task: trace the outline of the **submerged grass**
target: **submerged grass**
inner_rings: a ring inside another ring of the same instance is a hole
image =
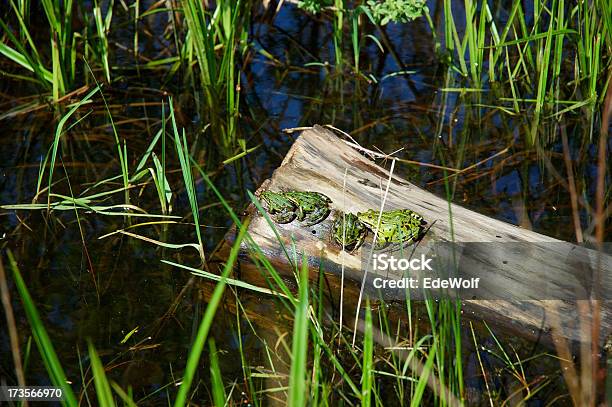
[[[387,380],[393,381],[399,403],[413,406],[432,404],[444,406],[458,405],[464,396],[460,318],[460,304],[450,301],[425,301],[431,333],[421,333],[411,319],[414,311],[409,297],[406,302],[409,324],[409,337],[400,336],[386,316],[384,302],[375,313],[368,301],[365,307],[365,321],[355,346],[351,345],[333,318],[327,318],[322,278],[317,289],[308,285],[308,265],[306,261],[298,262],[299,254],[296,245],[286,246],[279,240],[294,270],[298,293],[296,297],[279,272],[248,235],[247,229],[204,171],[189,154],[183,137],[173,122],[173,130],[181,167],[183,182],[189,195],[189,184],[193,185],[192,166],[196,169],[208,187],[215,193],[234,221],[239,233],[220,275],[165,261],[192,271],[216,283],[191,348],[185,370],[178,380],[180,384],[174,405],[184,405],[194,397],[204,397],[198,385],[197,375],[201,368],[202,355],[208,342],[212,404],[223,405],[232,401],[226,390],[227,383],[222,374],[215,344],[208,337],[226,285],[278,299],[285,310],[294,319],[290,345],[286,344],[284,334],[279,337],[280,346],[272,346],[258,334],[256,317],[241,305],[235,311],[259,340],[268,357],[270,373],[262,374],[248,366],[242,342],[243,335],[238,335],[249,397],[255,405],[265,404],[265,400],[287,400],[293,405],[325,405],[342,400],[347,404],[382,405],[389,397],[381,383]],[[129,406],[135,403],[130,393],[108,378],[103,365],[90,344],[89,351],[96,396],[100,405],[115,405],[117,397]],[[249,249],[249,255],[269,283],[269,287],[258,287],[230,277],[243,241]],[[507,365],[529,391],[531,385],[499,345]],[[274,224],[252,194],[251,199],[274,230]],[[46,368],[57,371],[62,367],[56,360]],[[45,341],[41,346],[52,350],[51,341]],[[391,363],[381,365],[380,358],[390,358]],[[405,349],[407,344],[409,351],[397,353],[397,349]],[[379,344],[389,350],[375,350]],[[540,388],[535,387],[529,397]],[[279,364],[274,359],[286,360]],[[196,204],[192,211],[199,210]]]

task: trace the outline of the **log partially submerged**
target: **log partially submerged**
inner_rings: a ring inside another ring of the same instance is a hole
[[[469,297],[462,296],[463,308],[472,317],[485,320],[491,324],[508,328],[526,337],[545,336],[554,328],[557,335],[576,341],[584,338],[585,327],[589,329],[590,315],[579,315],[576,301],[589,300],[594,285],[600,295],[601,317],[600,341],[612,331],[612,321],[610,317],[611,257],[485,216],[442,199],[392,174],[363,155],[354,144],[341,139],[320,125],[303,131],[271,178],[263,183],[259,190],[296,190],[321,192],[332,199],[333,214],[318,225],[306,227],[297,221],[273,226],[288,248],[294,242],[298,252],[296,258],[305,253],[311,266],[311,275],[315,276],[322,261],[333,295],[338,296],[343,283],[345,304],[357,304],[361,287],[372,296],[382,295],[390,300],[399,298],[397,290],[374,290],[371,284],[374,273],[370,272],[364,284],[364,255],[371,254],[371,232],[367,243],[354,253],[346,253],[330,238],[333,219],[343,211],[355,213],[369,209],[379,209],[384,198],[384,210],[408,208],[420,213],[426,220],[428,229],[421,241],[410,248],[412,257],[432,253],[433,247],[437,247],[436,257],[449,261],[452,250],[439,250],[442,242],[486,242],[461,246],[459,273],[465,277],[479,277],[487,281],[485,286],[471,292]],[[275,231],[252,204],[246,212],[252,218],[248,229],[251,236],[280,272],[293,273]],[[389,271],[386,277],[401,279],[403,273]],[[411,289],[411,297],[417,298],[424,293],[419,289]],[[227,234],[228,244],[234,239],[232,233]],[[252,282],[254,273],[248,273]]]

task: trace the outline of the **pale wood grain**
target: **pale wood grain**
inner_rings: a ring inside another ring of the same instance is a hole
[[[575,304],[565,301],[544,301],[547,297],[541,290],[567,290],[567,280],[578,278],[575,267],[568,265],[568,254],[578,247],[568,243],[563,244],[559,240],[494,219],[454,204],[450,205],[444,200],[393,174],[384,209],[409,208],[421,214],[431,227],[416,249],[415,254],[427,251],[435,242],[532,242],[534,247],[526,257],[524,251],[514,258],[504,250],[469,254],[469,261],[490,265],[488,275],[474,274],[495,282],[496,289],[520,290],[522,301],[482,300],[476,301],[464,300],[464,307],[470,317],[484,319],[493,325],[502,325],[530,337],[538,336],[541,327],[545,334],[551,330],[549,314],[553,313],[564,325],[563,335],[571,340],[580,339],[578,319],[586,316],[578,314]],[[322,258],[327,273],[338,277],[344,265],[346,295],[356,296],[363,277],[360,255],[371,246],[367,244],[355,253],[345,253],[329,239],[332,219],[342,211],[354,213],[372,208],[378,209],[390,173],[320,125],[302,132],[273,176],[261,185],[260,190],[309,190],[323,193],[332,199],[334,212],[323,223],[310,227],[304,227],[297,221],[275,227],[287,246],[294,240],[298,251],[306,253],[315,273]],[[275,235],[265,219],[252,206],[247,210],[252,219],[248,230],[255,241],[282,270],[287,261]],[[602,301],[602,339],[611,332],[610,301]],[[603,258],[601,287],[609,299],[610,277],[610,255]],[[490,293],[485,298],[499,298],[499,293]],[[337,280],[333,288],[339,290]],[[452,238],[450,216],[452,211],[452,218]]]

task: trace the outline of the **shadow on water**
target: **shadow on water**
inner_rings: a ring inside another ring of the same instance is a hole
[[[384,33],[392,50],[382,53],[374,41],[366,41],[360,55],[362,76],[346,67],[340,73],[334,67],[333,31],[327,19],[309,16],[292,5],[282,6],[277,14],[256,8],[249,29],[250,51],[241,56],[239,137],[250,147],[261,146],[236,163],[223,166],[211,143],[202,94],[183,71],[171,72],[171,66],[148,68],[145,61],[170,55],[174,40],[164,33],[165,16],[160,13],[142,21],[138,70],[132,54],[119,45],[132,42],[133,30],[128,16],[116,11],[118,30],[112,32],[114,81],[102,89],[120,137],[126,141],[129,168],[134,168],[162,123],[162,102],[167,113],[168,96],[173,96],[178,125],[186,128],[192,156],[209,171],[223,195],[239,214],[248,201],[244,190],[253,190],[277,168],[296,135],[282,133],[281,129],[329,123],[350,133],[360,144],[417,162],[437,164],[454,170],[447,171],[423,165],[401,165],[395,170],[412,182],[442,196],[451,195],[453,201],[487,215],[563,240],[575,241],[564,154],[570,154],[582,204],[579,217],[585,234],[592,235],[598,157],[591,138],[593,121],[579,114],[541,120],[542,138],[534,148],[527,141],[532,117],[498,104],[505,94],[493,84],[479,92],[441,90],[466,88],[466,82],[442,63],[425,20],[385,26]],[[182,369],[205,305],[198,282],[184,272],[159,262],[163,258],[198,267],[198,253],[191,248],[167,249],[120,234],[99,238],[131,225],[124,217],[69,211],[0,211],[0,245],[13,251],[69,378],[81,377],[80,367],[88,365],[84,340],[91,337],[112,378],[153,403],[164,403],[167,388],[174,393],[175,370]],[[37,97],[34,85],[11,78],[0,84],[0,126],[3,134],[0,151],[0,204],[30,203],[34,199],[41,162],[49,149],[60,112]],[[53,193],[77,196],[97,182],[118,175],[119,167],[114,140],[103,101],[99,97],[79,111],[80,120],[61,141],[61,158],[55,170]],[[224,375],[242,381],[243,373],[239,342],[248,354],[247,363],[254,371],[267,364],[269,356],[245,320],[237,320],[235,303],[219,310],[211,333],[223,351],[220,357]],[[172,213],[180,216],[179,224],[153,224],[138,228],[138,233],[159,241],[189,243],[196,241],[188,201],[173,148],[168,146],[168,181],[173,190]],[[232,223],[212,192],[198,179],[196,183],[205,251],[211,252]],[[291,329],[290,319],[271,302],[244,296],[241,306],[267,318],[257,325],[270,343]],[[159,200],[153,187],[138,183],[129,191],[130,203],[153,213],[159,213]],[[9,339],[4,329],[0,332],[1,376],[12,377]],[[547,374],[556,387],[563,388],[557,364],[534,366],[534,377]],[[33,384],[49,383],[41,363],[30,363],[27,380]],[[15,292],[13,298],[19,329],[26,341],[28,326]],[[517,343],[517,350],[524,359],[545,351],[536,344]],[[475,375],[475,351],[466,351],[467,376]],[[108,205],[121,203],[120,193],[104,201]],[[565,152],[561,138],[552,136],[563,133],[567,137],[569,152]],[[110,180],[108,188],[121,188],[121,179]],[[10,72],[14,67],[4,59],[0,69]],[[365,34],[381,35],[372,25]],[[411,74],[389,75],[402,70],[415,71]],[[506,343],[518,341],[513,337],[500,337]],[[489,334],[482,340],[493,348]],[[469,331],[464,343],[471,350]],[[556,396],[554,390],[541,398]]]

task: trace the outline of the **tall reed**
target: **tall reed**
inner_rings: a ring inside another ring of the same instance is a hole
[[[238,58],[246,43],[247,30],[245,26],[249,21],[249,4],[239,0],[221,0],[213,10],[208,10],[200,0],[183,0],[182,4],[186,23],[188,28],[184,45],[187,51],[187,67],[191,66],[190,55],[195,55],[198,69],[197,74],[206,99],[202,111],[211,126],[212,135],[226,157],[232,156],[238,146],[246,150],[243,143],[238,139],[237,128],[240,100],[240,74],[237,66]]]

